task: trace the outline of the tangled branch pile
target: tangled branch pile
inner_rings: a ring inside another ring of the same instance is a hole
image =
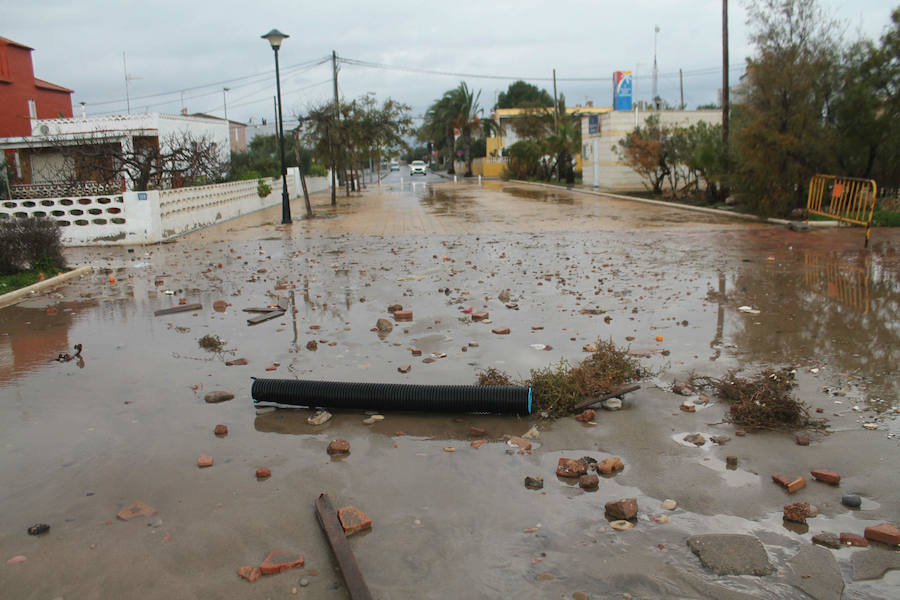
[[[565,360],[542,369],[533,369],[527,379],[519,384],[532,388],[533,408],[535,412],[545,412],[554,417],[570,414],[582,399],[606,394],[623,385],[647,375],[648,371],[642,367],[637,359],[629,356],[626,350],[616,347],[612,341],[597,340],[598,349],[576,366],[572,366]],[[516,385],[508,374],[493,368],[489,368],[478,373],[478,384],[483,385]]]
[[[734,371],[730,372],[722,379],[703,377],[693,379],[692,383],[712,388],[720,399],[727,401],[731,405],[726,419],[734,424],[753,429],[775,429],[820,428],[824,426],[824,420],[811,419],[807,405],[792,394],[793,389],[796,385],[792,369],[783,368],[778,370],[767,369],[752,379],[737,377]]]
[[[198,345],[206,351],[219,353],[225,349],[226,342],[218,337],[217,335],[205,335],[198,339]]]

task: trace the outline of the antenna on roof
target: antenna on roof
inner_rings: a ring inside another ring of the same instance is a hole
[[[131,76],[127,71],[126,54],[123,50],[123,68],[125,84],[127,113],[130,114],[130,105],[129,82],[135,80],[142,79],[141,77]]]

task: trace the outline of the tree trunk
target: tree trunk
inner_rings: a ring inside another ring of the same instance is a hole
[[[471,145],[471,130],[469,127],[465,127],[462,132],[463,138],[463,145],[464,159],[466,167],[465,177],[472,177],[472,168]]]
[[[448,150],[449,157],[449,161],[448,174],[455,174],[455,169],[454,165],[455,159],[455,141],[452,127],[448,131],[448,137],[447,135],[448,144],[449,152]]]

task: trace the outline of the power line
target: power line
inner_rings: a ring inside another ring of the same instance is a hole
[[[391,65],[356,59],[340,57],[338,61],[351,66],[388,70],[464,78],[502,80],[553,81],[553,77],[528,77],[504,75],[466,73],[436,70],[405,66]],[[721,66],[707,67],[684,71],[684,76],[696,76],[707,75],[721,72]],[[557,77],[557,81],[578,82],[607,82],[609,77]],[[746,66],[742,63],[729,65],[729,70],[739,70]],[[679,76],[678,72],[660,74],[659,77],[669,78]],[[651,75],[641,75],[635,79],[649,79]]]

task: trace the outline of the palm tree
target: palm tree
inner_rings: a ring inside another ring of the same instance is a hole
[[[449,100],[446,108],[451,118],[451,123],[454,128],[461,130],[464,158],[466,165],[466,177],[472,177],[472,168],[471,145],[473,133],[482,133],[487,136],[499,131],[499,126],[493,119],[482,117],[484,110],[479,104],[481,91],[470,90],[465,82],[461,82],[459,86],[445,93],[443,97]]]
[[[453,166],[454,138],[453,111],[451,106],[452,100],[450,90],[430,106],[426,113],[424,122],[419,134],[422,139],[432,141],[439,146],[443,145],[448,150],[448,174],[456,173]]]

